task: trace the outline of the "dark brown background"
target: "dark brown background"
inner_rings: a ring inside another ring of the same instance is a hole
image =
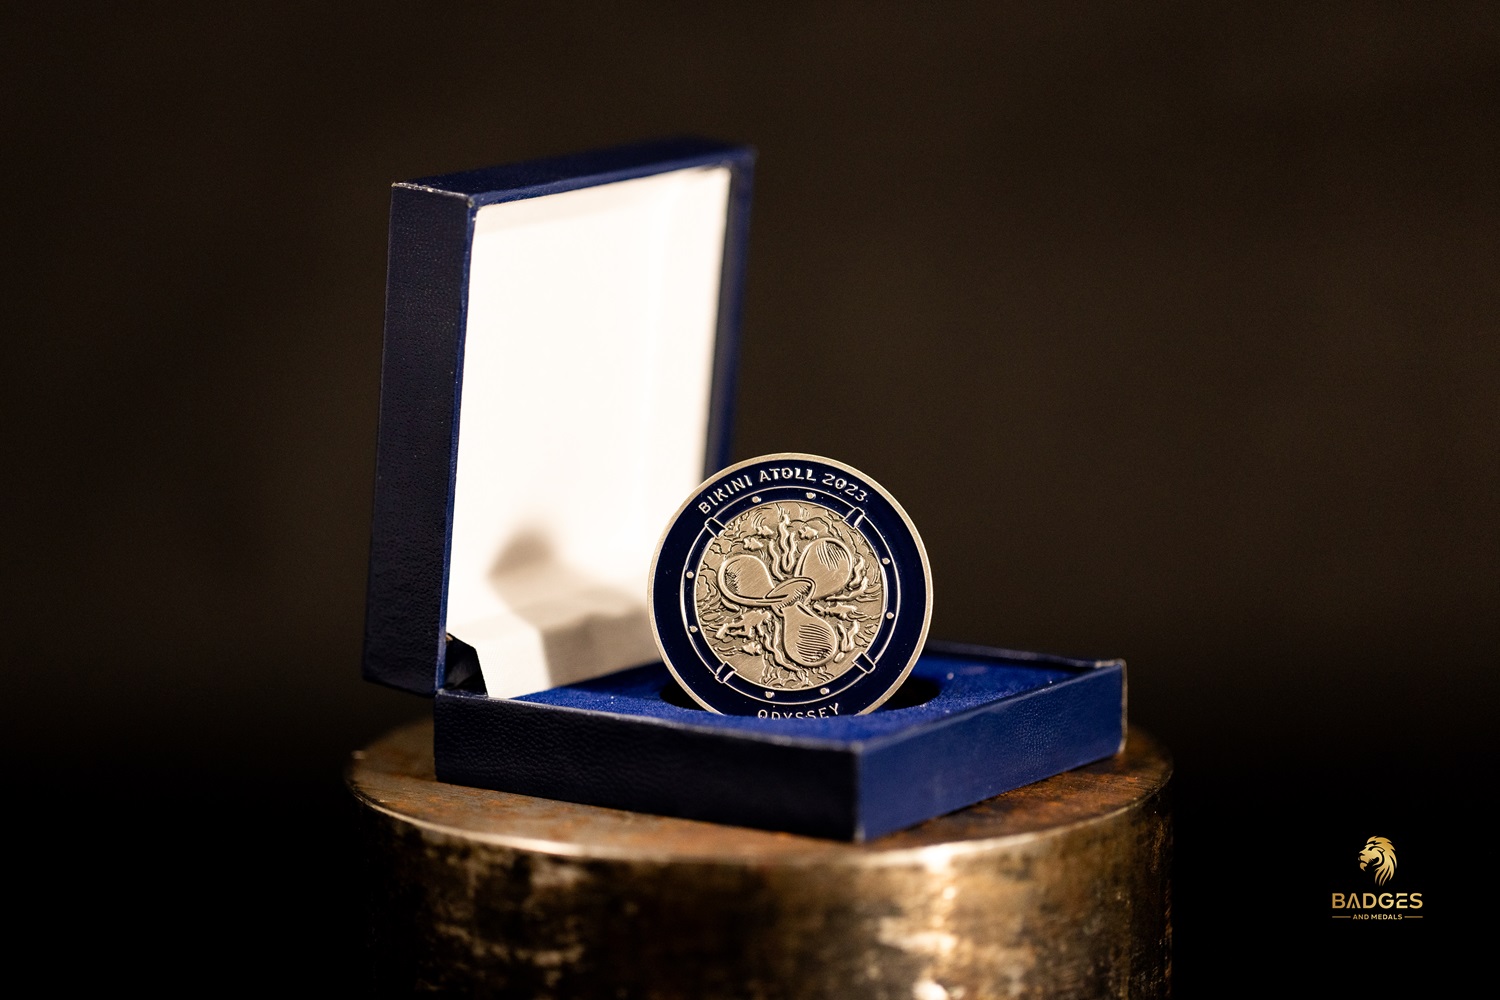
[[[1500,22],[1490,5],[1366,5],[1342,11],[1176,4],[753,7],[500,5],[461,9],[364,2],[227,13],[214,5],[0,15],[5,151],[3,297],[9,335],[3,390],[8,639],[0,716],[14,804],[8,865],[41,892],[17,897],[37,939],[94,957],[45,967],[34,950],[17,960],[56,976],[185,981],[212,968],[241,979],[344,984],[358,963],[358,912],[339,770],[344,754],[424,706],[357,680],[382,324],[387,188],[393,180],[684,131],[746,141],[759,147],[735,457],[798,449],[838,456],[883,481],[923,528],[938,593],[934,636],[1128,658],[1132,717],[1168,741],[1180,760],[1177,972],[1183,996],[1223,988],[1222,976],[1284,982],[1286,955],[1309,955],[1336,978],[1373,947],[1393,972],[1421,965],[1416,941],[1447,940],[1452,924],[1339,939],[1326,918],[1327,891],[1357,888],[1351,855],[1374,832],[1405,845],[1402,875],[1460,899],[1436,861],[1484,832],[1466,827],[1467,780],[1494,764],[1500,267]],[[806,402],[835,374],[873,404],[832,420]]]

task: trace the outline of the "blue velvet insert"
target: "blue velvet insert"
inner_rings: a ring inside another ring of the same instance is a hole
[[[884,707],[864,716],[776,719],[715,714],[691,705],[662,663],[649,665],[515,699],[489,699],[481,688],[440,689],[435,696],[435,765],[440,781],[630,810],[849,840],[866,840],[1116,753],[1123,738],[1124,664],[1117,660],[1080,660],[1041,654],[930,643],[903,686]]]
[[[998,700],[1045,687],[1076,676],[1079,671],[991,661],[929,652],[920,657],[906,683],[914,695],[933,693],[931,699],[908,707],[883,707],[869,714],[811,719],[780,719],[720,715],[698,708],[680,707],[662,696],[677,685],[663,664],[657,663],[618,672],[603,677],[528,695],[515,700],[575,709],[658,719],[672,724],[716,731],[743,731],[841,744],[862,742],[927,726],[942,719],[992,704]],[[902,704],[901,692],[887,704]]]

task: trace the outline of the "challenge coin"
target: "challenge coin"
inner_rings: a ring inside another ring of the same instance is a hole
[[[932,588],[928,559],[917,531],[900,505],[870,477],[834,460],[790,452],[756,458],[727,468],[703,483],[674,514],[658,546],[648,581],[653,632],[665,663],[689,696],[709,711],[772,718],[823,718],[864,713],[881,706],[905,680],[922,649],[931,616]]]

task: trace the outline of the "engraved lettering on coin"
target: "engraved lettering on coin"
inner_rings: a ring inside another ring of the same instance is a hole
[[[834,511],[814,503],[778,502],[754,507],[735,517],[706,549],[697,571],[694,599],[703,634],[716,653],[742,677],[770,689],[801,690],[823,686],[846,672],[869,646],[884,616],[885,585],[881,563],[863,536]]]

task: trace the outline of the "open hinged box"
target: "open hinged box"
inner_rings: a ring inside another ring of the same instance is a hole
[[[705,476],[726,465],[753,157],[747,149],[687,138],[396,184],[392,194],[386,327],[364,660],[365,678],[435,698],[435,769],[443,781],[613,807],[844,839],[872,838],[1116,752],[1124,737],[1124,664],[930,643],[899,694],[870,715],[817,719],[765,719],[716,715],[693,705],[658,660],[647,617],[646,580],[655,544],[673,511]]]

